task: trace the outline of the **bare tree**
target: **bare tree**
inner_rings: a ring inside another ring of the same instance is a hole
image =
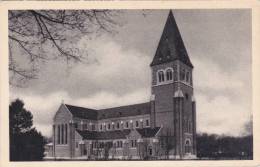
[[[39,63],[51,60],[61,59],[66,61],[67,63],[73,63],[82,62],[87,54],[88,53],[82,53],[73,43],[82,36],[91,36],[91,34],[103,32],[113,33],[117,25],[118,25],[114,18],[118,13],[120,11],[108,10],[11,10],[8,15],[9,25],[9,61],[10,83],[11,85],[20,86],[28,80],[37,78],[38,68]],[[19,63],[22,59],[26,63]]]

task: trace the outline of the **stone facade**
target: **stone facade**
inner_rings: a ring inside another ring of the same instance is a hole
[[[151,88],[151,100],[146,103],[99,110],[91,109],[64,104],[61,105],[56,114],[53,121],[53,151],[52,155],[56,158],[66,159],[87,159],[91,160],[106,159],[177,159],[196,158],[196,105],[193,93],[193,89],[192,72],[193,68],[182,40],[175,20],[171,11],[170,11],[163,33],[153,60],[150,66],[152,79]]]

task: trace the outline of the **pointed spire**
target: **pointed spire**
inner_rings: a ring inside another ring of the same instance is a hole
[[[175,60],[179,60],[191,67],[193,67],[193,66],[190,60],[179,31],[179,30],[172,12],[172,10],[170,10],[161,38],[159,43],[153,60],[151,64],[151,66],[152,66],[173,61]]]

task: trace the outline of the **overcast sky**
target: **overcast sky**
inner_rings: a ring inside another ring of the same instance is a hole
[[[45,135],[50,136],[51,132],[52,119],[62,100],[69,104],[77,105],[96,109],[137,103],[149,101],[151,85],[151,73],[149,65],[155,53],[169,10],[149,10],[145,18],[139,11],[132,10],[130,11],[125,11],[116,20],[123,25],[116,28],[117,33],[113,35],[109,34],[104,34],[91,39],[91,40],[84,36],[76,42],[78,47],[83,50],[89,50],[88,63],[80,64],[68,69],[65,62],[58,61],[42,64],[38,79],[29,82],[26,88],[11,88],[11,99],[20,98],[25,102],[25,107],[33,113],[35,127]],[[195,96],[197,103],[197,126],[198,132],[203,132],[238,136],[244,133],[244,125],[249,121],[251,114],[251,10],[174,10],[173,12],[190,58],[194,66],[194,84]]]

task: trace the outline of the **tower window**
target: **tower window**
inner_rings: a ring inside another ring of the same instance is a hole
[[[183,80],[181,81],[185,80],[185,70],[183,68],[180,73],[180,80]]]
[[[189,83],[190,79],[190,73],[188,72],[186,72],[186,82]]]
[[[127,120],[126,124],[126,128],[129,128],[129,124]]]
[[[159,71],[158,74],[158,79],[159,83],[162,82],[164,82],[164,72],[163,71]]]
[[[108,127],[108,129],[112,128],[109,126],[111,126],[109,122]]]
[[[172,80],[173,78],[173,73],[171,69],[168,69],[166,72],[166,80]]]
[[[117,123],[117,129],[121,128],[120,127],[120,125],[118,121]]]

